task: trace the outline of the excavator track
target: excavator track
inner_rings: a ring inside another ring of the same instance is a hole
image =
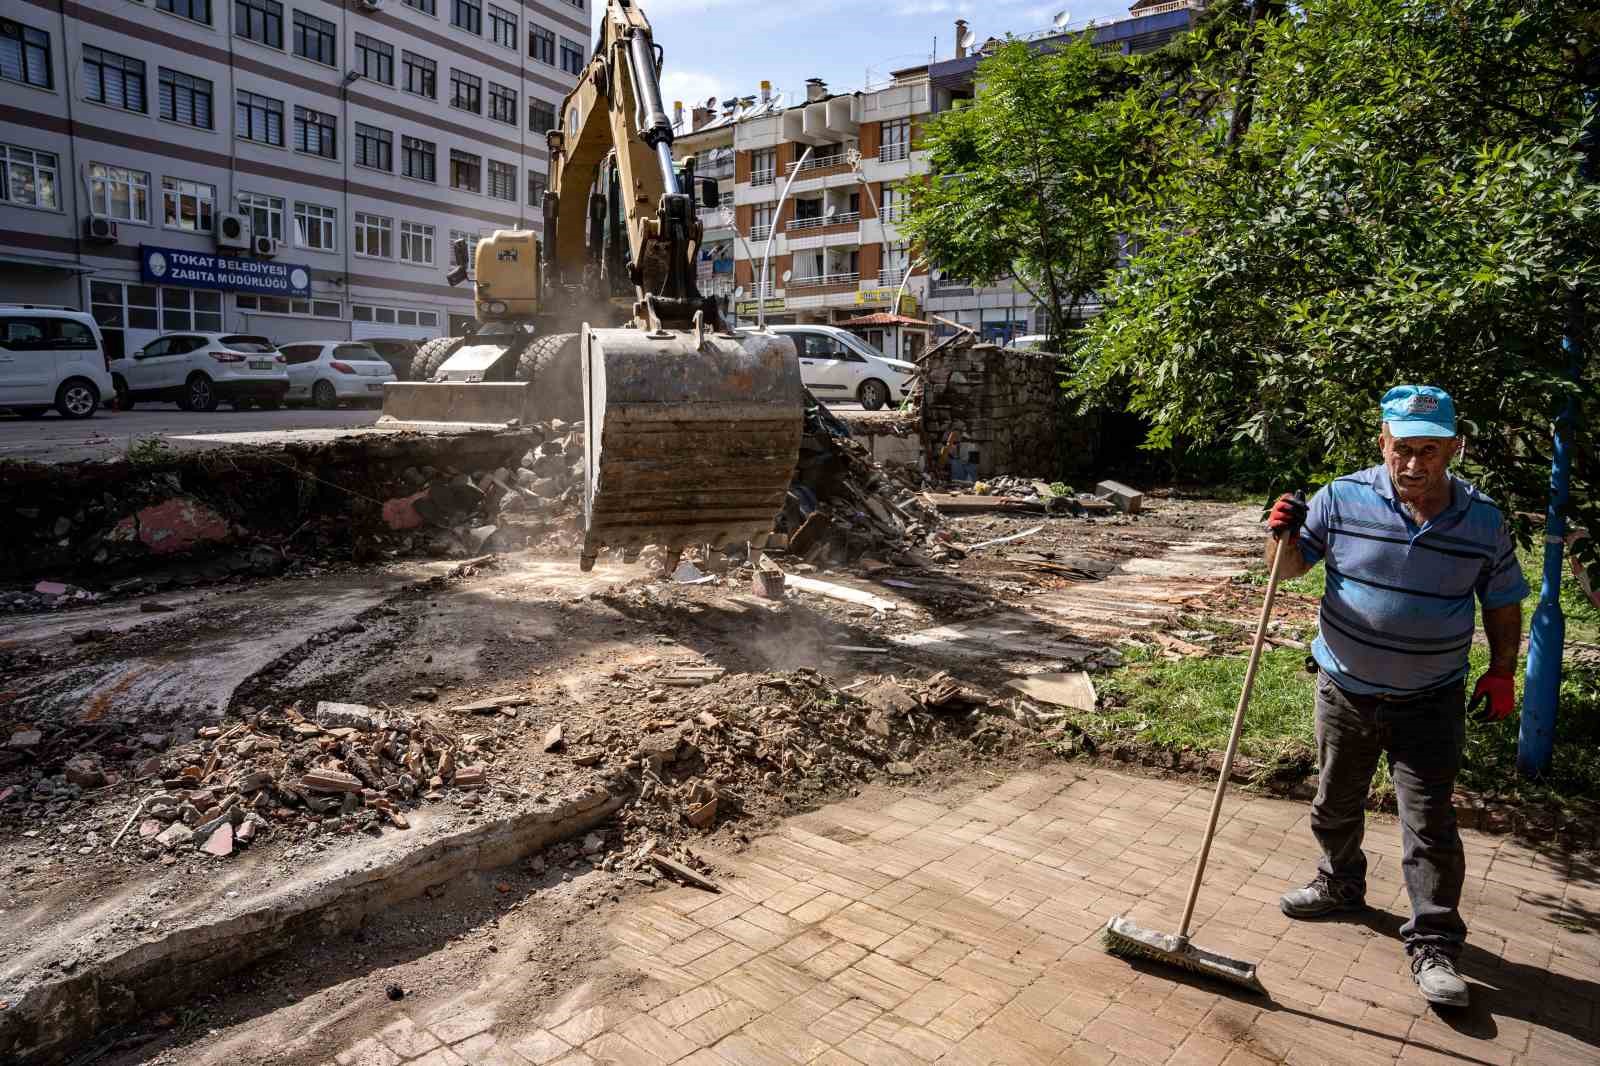
[[[671,551],[698,544],[723,545],[757,539],[770,531],[796,467],[803,425],[803,391],[795,349],[787,338],[762,332],[703,333],[584,328],[582,361],[586,430],[585,538],[580,566],[588,571],[603,546],[632,551],[654,543]]]

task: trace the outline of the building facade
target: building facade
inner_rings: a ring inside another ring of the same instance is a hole
[[[587,0],[9,0],[0,30],[0,302],[53,303],[89,309],[101,323],[113,354],[136,349],[164,330],[246,330],[278,341],[388,336],[421,339],[459,331],[472,317],[471,291],[446,286],[450,242],[508,228],[540,228],[547,162],[545,135],[590,51]]]

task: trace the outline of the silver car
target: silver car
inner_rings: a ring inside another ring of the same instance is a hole
[[[211,412],[223,401],[240,410],[256,405],[269,409],[279,407],[290,386],[283,361],[268,338],[247,333],[165,333],[130,355],[112,361],[109,366],[120,410],[130,410],[136,402],[175,402],[182,410]]]
[[[288,399],[292,402],[310,402],[323,409],[335,409],[341,402],[356,406],[381,406],[385,382],[399,380],[393,366],[368,344],[357,341],[312,341],[286,344],[279,349],[286,361],[289,379]]]

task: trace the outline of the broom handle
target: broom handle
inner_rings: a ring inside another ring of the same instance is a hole
[[[1245,712],[1250,699],[1278,585],[1286,544],[1279,541],[1259,619],[1220,774],[1210,811],[1208,822],[1178,933],[1180,941],[1187,938],[1228,782],[1242,732]]]

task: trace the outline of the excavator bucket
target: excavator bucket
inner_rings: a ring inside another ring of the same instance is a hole
[[[634,551],[652,543],[674,551],[695,544],[727,545],[752,540],[771,530],[796,467],[803,426],[803,389],[794,343],[784,336],[752,332],[677,332],[585,327],[582,336],[582,367],[586,430],[585,536],[580,566],[590,570],[602,546]]]

